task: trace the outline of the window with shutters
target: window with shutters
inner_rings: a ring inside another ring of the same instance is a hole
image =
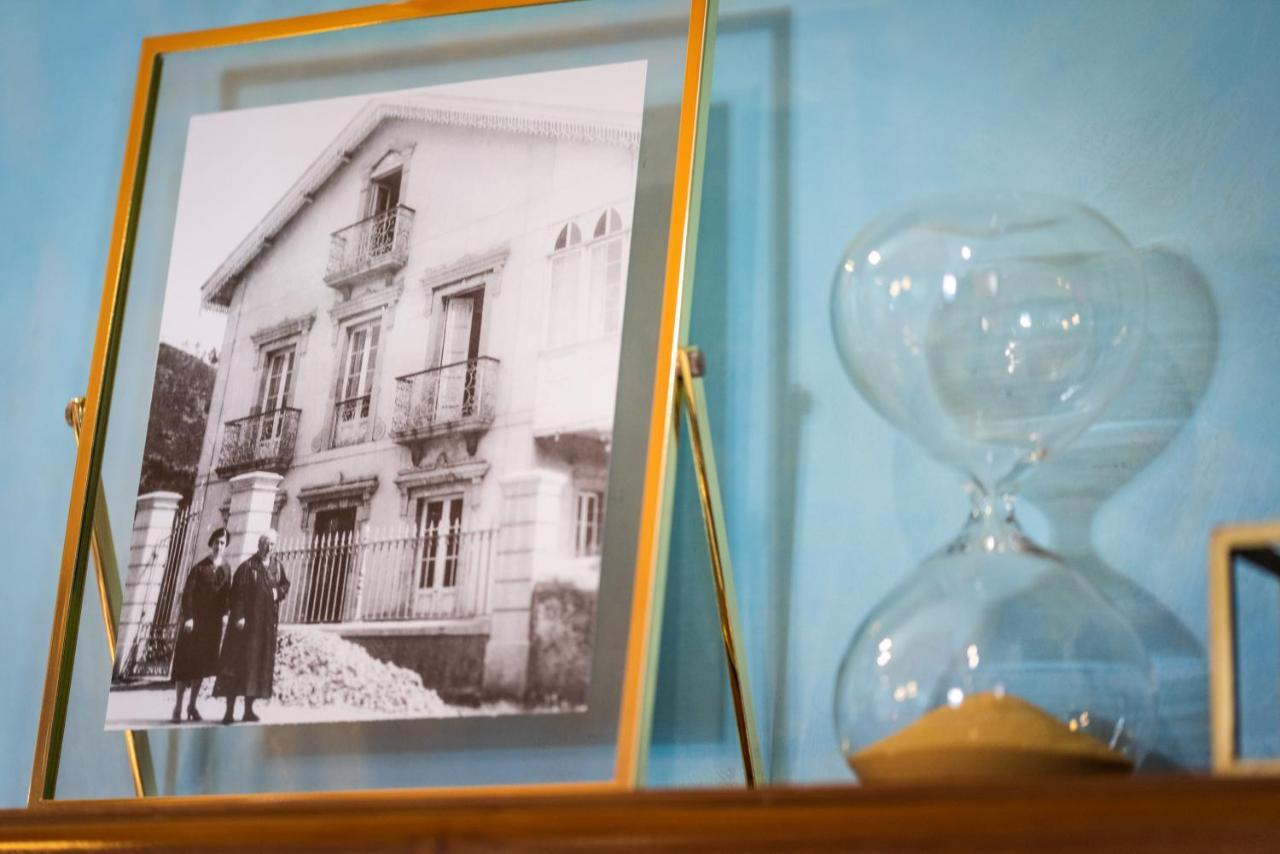
[[[582,236],[577,224],[568,223],[559,231],[550,260],[551,266],[551,278],[546,343],[549,348],[558,348],[578,341],[580,326],[579,318],[582,257]]]
[[[620,330],[623,298],[625,238],[622,232],[621,219],[616,210],[610,209],[600,215],[593,232],[593,241],[591,245],[590,274],[588,285],[588,319],[589,331],[592,337],[616,333]]]
[[[265,353],[254,414],[260,415],[259,440],[270,440],[280,435],[283,426],[284,410],[289,406],[292,396],[295,359],[295,348],[290,346]]]

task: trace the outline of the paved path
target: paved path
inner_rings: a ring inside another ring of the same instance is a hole
[[[221,725],[221,718],[225,709],[225,700],[207,695],[207,685],[206,691],[196,704],[204,721],[173,723],[170,718],[175,697],[174,689],[132,689],[111,691],[108,698],[106,730],[189,728]],[[415,718],[420,716],[340,706],[329,706],[318,708],[280,705],[269,700],[255,701],[254,709],[260,720],[259,725],[297,724]],[[565,708],[527,708],[514,703],[503,702],[471,707],[449,705],[445,714],[431,717],[494,716],[585,711],[585,707]],[[239,720],[243,713],[243,699],[237,699],[235,727],[252,726]],[[186,701],[184,696],[184,718]]]
[[[175,697],[174,690],[129,689],[110,692],[107,705],[107,729],[148,729],[220,726],[225,707],[225,699],[205,695],[197,701],[197,708],[204,719],[201,723],[185,721],[186,698],[184,698],[184,722],[175,725],[170,719]],[[329,706],[318,708],[283,706],[270,700],[257,700],[253,709],[260,719],[259,725],[398,719],[404,715],[358,708]],[[473,714],[479,710],[449,706],[445,717]],[[240,721],[244,708],[243,699],[238,697],[235,708],[236,726],[253,726]]]

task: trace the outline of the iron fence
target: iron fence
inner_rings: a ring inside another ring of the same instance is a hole
[[[131,645],[120,662],[119,673],[125,680],[165,680],[169,678],[176,641],[176,624],[167,622],[144,621],[139,623]]]
[[[291,583],[290,593],[282,604],[281,623],[330,623],[470,618],[488,613],[495,531],[464,531],[449,527],[419,531],[406,527],[356,532],[334,532],[279,542],[277,554]]]

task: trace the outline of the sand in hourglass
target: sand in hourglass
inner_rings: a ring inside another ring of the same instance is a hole
[[[970,695],[956,707],[946,706],[933,710],[908,727],[873,744],[847,758],[862,783],[924,780],[991,779],[1072,774],[1112,774],[1132,772],[1133,761],[1085,733],[1073,730],[1037,706],[1013,696],[987,692]]]

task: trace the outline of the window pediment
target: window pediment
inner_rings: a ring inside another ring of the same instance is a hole
[[[438,468],[425,470],[413,469],[401,473],[395,480],[396,486],[402,490],[411,490],[463,483],[469,483],[481,480],[489,470],[489,463],[484,461],[470,461],[465,463],[451,464]]]
[[[257,348],[264,349],[293,337],[301,337],[307,335],[314,324],[317,314],[313,311],[303,315],[287,319],[275,324],[262,328],[251,333],[250,337]]]
[[[350,500],[367,502],[377,490],[379,483],[379,478],[371,477],[305,487],[298,491],[298,500],[308,511],[317,505]]]
[[[367,313],[371,313],[378,309],[389,310],[389,316],[385,327],[389,328],[393,325],[390,321],[394,316],[394,308],[402,295],[404,287],[403,280],[398,280],[389,286],[370,290],[356,297],[335,303],[327,310],[333,321],[334,346],[336,346],[338,329]]]
[[[376,179],[403,167],[406,160],[400,150],[392,149],[386,153],[370,167],[368,173],[370,178]]]
[[[489,287],[492,293],[498,293],[497,286],[500,279],[498,275],[506,265],[510,249],[508,244],[484,252],[467,255],[449,264],[429,269],[423,274],[422,283],[430,293],[447,287],[453,290],[464,290],[470,287],[483,284]]]
[[[304,530],[310,528],[310,519],[313,513],[320,510],[348,507],[357,507],[356,521],[358,525],[368,521],[369,501],[378,489],[379,479],[375,476],[351,480],[339,480],[335,482],[304,487],[296,495],[302,511],[302,526]]]
[[[438,456],[434,467],[425,469],[410,469],[401,472],[394,481],[401,494],[401,514],[407,518],[414,497],[452,487],[462,486],[471,506],[477,506],[479,498],[478,487],[490,468],[489,462],[472,460],[453,464],[443,452]]]

